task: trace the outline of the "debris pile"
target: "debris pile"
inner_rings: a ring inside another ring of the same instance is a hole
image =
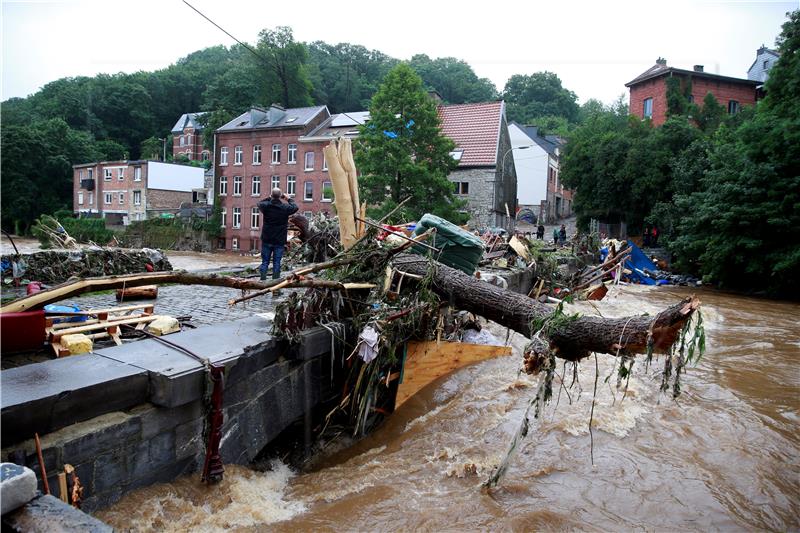
[[[172,270],[172,266],[164,253],[159,250],[145,248],[140,250],[100,247],[94,247],[66,250],[46,250],[20,255],[18,259],[11,255],[3,255],[0,259],[4,283],[10,283],[16,277],[51,284],[61,283],[73,277],[83,278],[147,272]],[[13,265],[15,263],[24,265],[22,272],[13,272]]]

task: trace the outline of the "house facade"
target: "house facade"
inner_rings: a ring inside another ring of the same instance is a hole
[[[284,109],[276,104],[266,108],[252,108],[215,131],[214,190],[222,210],[222,224],[225,232],[217,244],[219,249],[253,251],[260,250],[261,214],[257,206],[259,202],[269,197],[272,189],[278,187],[297,202],[300,213],[308,215],[321,211],[330,213],[332,209],[332,189],[324,186],[329,180],[322,149],[328,143],[303,139],[331,117],[326,106]]]
[[[537,126],[523,126],[512,122],[509,128],[517,176],[517,191],[520,213],[530,212],[536,216],[536,221],[550,224],[573,214],[572,199],[574,191],[564,188],[560,180],[560,155],[565,141],[558,136],[550,135],[541,136]]]
[[[684,88],[691,81],[691,91],[690,100],[700,105],[708,93],[713,94],[717,101],[727,109],[729,114],[737,113],[742,106],[754,105],[757,97],[756,88],[760,83],[752,80],[729,77],[705,72],[703,65],[695,65],[692,70],[685,70],[667,66],[666,60],[660,57],[653,66],[630,82],[625,84],[630,90],[630,113],[643,119],[648,118],[655,125],[661,125],[666,121],[667,107],[667,79],[671,77],[679,77]]]
[[[73,165],[73,211],[76,215],[105,218],[111,225],[126,225],[131,222],[156,217],[164,213],[177,214],[182,204],[193,203],[193,189],[203,188],[203,168],[145,160],[129,161],[123,160]]]
[[[766,82],[769,76],[769,72],[781,55],[778,51],[770,49],[762,45],[756,52],[756,59],[748,70],[747,77],[750,80],[758,82],[762,84]]]
[[[454,183],[455,194],[467,201],[467,210],[470,216],[469,225],[476,229],[499,227],[511,231],[515,228],[517,205],[517,179],[514,158],[509,156],[513,150],[503,101],[438,106],[438,112],[442,125],[442,133],[457,144],[452,156],[458,161],[458,166],[447,178]]]
[[[173,158],[184,156],[191,160],[210,160],[211,152],[203,147],[203,126],[198,119],[204,114],[195,112],[183,114],[178,120],[171,131],[173,138],[173,144],[172,148]]]

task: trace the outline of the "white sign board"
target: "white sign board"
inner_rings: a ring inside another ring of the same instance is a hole
[[[184,165],[180,165],[149,161],[147,173],[147,187],[151,189],[190,192],[194,189],[203,188],[204,184],[204,169],[200,167],[195,167]]]

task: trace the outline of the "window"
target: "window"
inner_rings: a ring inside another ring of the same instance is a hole
[[[728,113],[732,115],[738,113],[740,110],[740,106],[739,102],[734,100],[730,100],[728,103]]]
[[[305,171],[309,171],[314,169],[314,152],[306,152],[305,155]]]
[[[296,193],[296,176],[292,175],[287,176],[287,181],[286,194],[293,198]]]
[[[322,182],[322,196],[321,201],[326,202],[331,202],[333,199],[333,195],[332,182],[328,181]]]
[[[251,209],[251,229],[259,229],[260,225],[260,212],[257,206]]]
[[[224,238],[219,238],[217,241],[217,248],[220,249],[224,250],[226,247],[226,239]]]
[[[243,152],[242,147],[241,145],[237,145],[236,147],[235,145],[234,156],[234,165],[241,165],[242,163],[242,158]]]
[[[257,251],[258,249],[258,239],[250,239],[250,250],[253,251]]]
[[[202,153],[202,160],[205,161],[209,160],[209,152],[204,150]]]
[[[454,193],[457,195],[469,195],[469,182],[454,182]]]
[[[112,170],[107,168],[108,169],[104,169],[104,181],[111,181],[112,177]]]
[[[84,201],[84,196],[83,192],[79,191],[77,194],[77,202],[79,205],[83,205]]]
[[[763,68],[765,71],[768,67],[769,62],[766,60],[764,61],[763,62]]]
[[[191,135],[187,135],[187,139],[186,143],[189,145],[193,144],[192,143],[192,137]]]
[[[643,116],[646,118],[652,118],[653,110],[653,100],[652,98],[648,98],[644,100],[643,105]]]
[[[260,165],[261,163],[261,151],[262,153],[261,145],[254,145],[253,148],[253,164],[256,165]]]
[[[239,249],[239,245],[238,238],[234,237],[232,239],[232,250],[237,250]]]
[[[220,165],[223,166],[228,164],[228,148],[224,146],[220,148]]]
[[[239,207],[235,207],[233,208],[233,212],[232,227],[235,228],[240,228],[241,226],[241,208]]]
[[[119,194],[119,200],[118,200],[120,205],[124,205],[125,201],[125,193],[124,191],[120,191]]]
[[[289,144],[288,147],[288,158],[287,163],[291,164],[295,164],[296,163],[297,155],[297,144]]]
[[[219,189],[219,195],[223,196],[227,195],[227,177],[223,176],[221,178],[220,176]]]
[[[88,169],[88,179],[93,179],[93,169]]]
[[[307,180],[304,184],[304,201],[313,201],[313,182]]]
[[[117,171],[117,176],[119,181],[123,181],[125,176],[124,175],[124,168],[118,168]]]
[[[274,175],[271,178],[271,189],[280,188],[280,176]]]
[[[88,195],[88,202],[89,206],[95,205],[94,204],[94,196],[93,192],[89,192]]]
[[[106,205],[110,205],[112,202],[112,194],[111,192],[108,192],[104,193],[104,202]]]
[[[234,176],[233,181],[233,196],[241,196],[242,194],[242,177],[240,176]]]
[[[185,145],[185,139],[183,135],[181,135],[179,139],[179,144],[181,147]]]
[[[688,95],[687,98],[688,103],[694,103],[694,96],[692,95]]]
[[[260,183],[261,185],[260,177],[258,176],[252,176],[251,196],[260,196],[261,193],[260,188],[261,190]]]
[[[134,205],[141,205],[141,191],[133,191],[133,201]]]
[[[280,164],[281,145],[279,144],[273,144],[272,147],[272,158],[271,160],[272,164]]]
[[[134,167],[134,181],[141,181],[141,167],[137,166],[138,167]]]
[[[323,162],[322,169],[323,171],[327,171],[328,169],[327,163],[327,159],[325,154],[323,151]]]
[[[83,178],[83,170],[79,170],[79,180],[82,180]]]
[[[226,227],[227,209],[223,207],[222,209],[221,207],[221,227],[224,228]]]

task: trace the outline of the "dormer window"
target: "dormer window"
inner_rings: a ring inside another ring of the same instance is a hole
[[[763,69],[765,69],[765,71],[768,67],[769,62],[766,59],[763,63]]]

